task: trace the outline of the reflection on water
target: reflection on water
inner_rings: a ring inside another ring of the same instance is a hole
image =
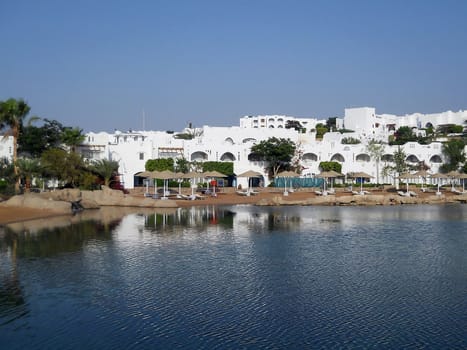
[[[210,206],[175,209],[131,209],[109,208],[51,220],[38,220],[0,227],[0,347],[9,349],[60,348],[260,348],[426,347],[437,348],[467,348],[467,323],[465,318],[467,281],[465,274],[467,266],[467,205],[440,206],[354,207],[300,207]]]

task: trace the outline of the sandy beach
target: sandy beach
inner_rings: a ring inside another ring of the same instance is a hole
[[[175,201],[179,207],[188,207],[198,205],[219,205],[256,204],[260,202],[279,201],[281,205],[296,205],[303,201],[309,201],[314,199],[312,198],[327,200],[327,202],[323,202],[311,203],[318,205],[335,205],[340,201],[344,201],[346,196],[348,201],[354,197],[351,192],[347,192],[342,189],[338,189],[335,195],[324,197],[319,196],[309,189],[304,189],[290,193],[285,197],[283,189],[271,188],[262,188],[257,195],[251,196],[242,196],[235,193],[233,189],[229,188],[220,193],[216,197],[208,196],[203,196],[203,199],[197,200],[188,200],[168,199]],[[52,210],[20,207],[4,207],[0,206],[0,225],[36,219],[52,217],[64,214],[58,214]],[[456,196],[448,191],[443,191],[442,201],[435,201],[436,197],[433,193],[425,193],[417,191],[417,201],[429,201],[432,197],[434,202],[448,202]],[[394,188],[390,188],[383,190],[370,190],[370,194],[365,198],[382,198],[382,196],[387,199],[392,196],[398,198]],[[142,190],[135,190],[129,195],[140,198],[144,198]]]

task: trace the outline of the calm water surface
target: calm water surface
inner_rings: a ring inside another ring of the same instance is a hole
[[[166,212],[133,213],[123,217],[103,215],[99,220],[76,216],[72,222],[51,229],[41,228],[41,223],[0,228],[0,349],[174,349],[190,349],[421,348],[467,349],[467,205],[437,206],[351,207],[258,207],[247,206],[187,208]]]

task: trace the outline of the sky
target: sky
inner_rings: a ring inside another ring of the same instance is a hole
[[[180,131],[190,123],[195,127],[239,125],[239,118],[246,115],[275,114],[323,119],[343,116],[345,107],[375,107],[377,112],[401,115],[418,112],[427,113],[467,110],[467,1],[461,0],[341,0],[213,0],[93,1],[29,0],[0,0],[0,99],[23,98],[31,107],[31,115],[58,121],[65,126],[79,127],[86,131],[169,130]]]

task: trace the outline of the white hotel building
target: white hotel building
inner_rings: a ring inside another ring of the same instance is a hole
[[[146,161],[155,158],[183,157],[190,161],[226,161],[233,162],[235,175],[250,169],[263,173],[265,186],[271,181],[264,170],[265,164],[249,159],[251,147],[256,143],[271,137],[287,138],[295,142],[299,151],[299,158],[303,169],[302,176],[312,176],[320,172],[319,165],[321,161],[336,161],[342,164],[342,173],[363,171],[373,176],[376,182],[376,165],[366,150],[368,142],[373,139],[387,142],[389,136],[401,126],[408,126],[418,130],[431,126],[435,128],[440,125],[450,124],[465,125],[467,118],[467,111],[447,112],[432,114],[414,114],[402,116],[375,113],[375,108],[346,108],[344,118],[336,118],[337,129],[344,128],[354,131],[351,133],[327,132],[321,140],[316,139],[315,127],[319,123],[325,124],[327,120],[319,120],[312,118],[298,118],[279,115],[247,116],[240,118],[240,126],[216,127],[205,126],[195,129],[186,129],[181,133],[190,133],[195,135],[193,139],[187,140],[176,138],[176,133],[169,133],[161,131],[135,131],[107,133],[88,133],[81,149],[82,154],[89,160],[108,159],[118,161],[120,165],[119,171],[125,186],[132,189],[135,185],[135,175],[144,170]],[[407,156],[407,162],[414,164],[424,161],[433,172],[437,172],[443,161],[441,142],[434,142],[428,145],[421,145],[413,141],[401,146]],[[390,146],[386,144],[379,168],[380,172],[386,163],[390,163],[397,146]],[[299,121],[304,128],[304,132],[299,132],[294,129],[285,129],[287,121]],[[360,140],[361,144],[342,144],[342,138],[354,137]],[[239,178],[237,182],[246,186],[246,179]],[[389,182],[379,174],[379,180]]]
[[[391,182],[391,179],[376,175],[376,164],[367,151],[367,143],[373,139],[385,142],[384,153],[378,168],[380,172],[385,164],[391,163],[392,157],[398,146],[388,146],[387,141],[389,136],[401,126],[413,127],[415,132],[423,133],[425,128],[449,124],[466,125],[467,111],[421,114],[417,113],[403,116],[376,114],[375,108],[346,108],[344,118],[336,118],[337,129],[345,128],[354,132],[350,133],[327,132],[321,140],[316,138],[315,128],[318,123],[326,124],[326,120],[320,120],[313,118],[298,118],[279,115],[247,116],[240,118],[240,126],[216,127],[205,126],[195,129],[185,129],[182,133],[190,133],[195,136],[189,140],[177,138],[177,133],[170,133],[162,131],[135,131],[107,133],[103,132],[86,134],[86,140],[79,149],[83,156],[90,161],[105,159],[118,161],[120,174],[126,188],[134,188],[136,174],[145,170],[145,162],[150,159],[183,157],[190,161],[226,161],[233,162],[235,175],[248,170],[254,170],[262,173],[264,184],[267,185],[273,180],[268,178],[264,163],[250,160],[251,148],[254,144],[272,137],[287,138],[296,143],[300,162],[303,168],[302,176],[312,176],[320,172],[319,165],[321,161],[335,161],[341,163],[343,173],[363,171],[374,176],[373,181]],[[436,172],[443,161],[442,146],[441,142],[434,142],[428,145],[420,145],[414,141],[401,146],[407,156],[407,162],[414,164],[423,162],[430,167],[430,171]],[[11,148],[8,138],[0,142],[0,156],[12,157],[8,152]],[[288,121],[298,121],[305,128],[302,132],[285,128]],[[361,140],[360,144],[343,144],[341,139],[351,137]],[[246,178],[238,178],[236,183],[246,185]]]

